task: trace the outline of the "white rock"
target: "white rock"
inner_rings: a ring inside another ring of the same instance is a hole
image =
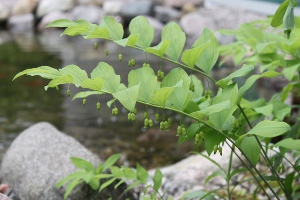
[[[8,23],[9,28],[15,31],[24,31],[33,30],[34,26],[34,15],[30,13],[29,14],[21,15],[12,16],[9,18]]]
[[[102,6],[104,1],[106,0],[77,0],[77,4],[82,5],[95,5]]]
[[[103,3],[103,9],[105,13],[105,14],[110,15],[118,15],[122,9],[125,4],[129,2],[129,0],[105,0]]]
[[[4,4],[0,3],[0,23],[2,21],[6,21],[8,19],[9,15],[9,10]]]
[[[38,0],[20,0],[15,4],[14,5],[12,9],[12,15],[21,15],[31,13],[33,13],[34,9],[36,8],[38,4]]]
[[[47,14],[48,13],[54,10],[63,10],[63,11],[72,9],[73,8],[75,4],[75,0],[40,0],[40,2],[37,9],[37,17],[40,18]]]
[[[71,14],[70,16],[72,21],[75,21],[79,19],[83,19],[86,20],[91,23],[95,23],[98,24],[104,16],[104,14],[101,8],[97,6],[93,5],[81,5],[74,7],[70,14]]]

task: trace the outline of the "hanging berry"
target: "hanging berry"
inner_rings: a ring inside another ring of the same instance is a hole
[[[99,112],[100,109],[100,105],[101,107],[100,102],[97,102],[97,109]]]
[[[83,99],[82,105],[85,106],[86,104],[86,99]]]
[[[118,59],[119,57],[119,61],[122,61],[122,54],[119,54]]]

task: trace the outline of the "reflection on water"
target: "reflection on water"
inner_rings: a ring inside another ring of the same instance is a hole
[[[81,100],[72,100],[66,96],[67,86],[61,87],[59,91],[50,88],[46,93],[43,88],[48,81],[39,77],[24,76],[12,82],[13,76],[24,69],[42,66],[48,66],[59,68],[71,64],[76,64],[90,73],[97,65],[99,61],[107,62],[115,68],[116,73],[121,75],[122,82],[126,84],[126,78],[129,70],[126,63],[132,56],[136,61],[138,67],[145,61],[145,56],[142,52],[120,47],[112,43],[100,43],[98,49],[94,49],[94,40],[86,40],[67,36],[59,37],[61,32],[52,30],[36,36],[32,33],[25,33],[17,35],[6,32],[0,32],[0,128],[0,159],[2,157],[12,140],[23,130],[33,124],[42,121],[47,121],[53,124],[59,129],[73,136],[103,159],[113,153],[122,153],[126,165],[134,166],[137,161],[149,168],[173,163],[185,157],[191,149],[192,144],[186,144],[178,148],[176,134],[176,120],[170,132],[161,132],[157,129],[144,130],[142,114],[146,107],[142,105],[137,105],[139,112],[135,124],[127,121],[127,112],[117,103],[120,114],[116,117],[112,117],[111,110],[106,106],[106,102],[112,99],[111,95],[100,95],[100,101],[102,105],[99,113],[96,108],[97,96],[88,97],[86,106],[81,106]],[[159,69],[160,61],[155,57],[148,56],[148,60],[155,70]],[[72,96],[81,90],[70,85]],[[163,63],[165,69],[169,70],[174,67],[169,63]],[[118,53],[123,53],[123,62],[118,61]],[[173,113],[169,113],[174,119],[179,117]],[[150,108],[149,111],[154,115],[156,110]],[[105,49],[109,49],[109,56],[105,55]]]

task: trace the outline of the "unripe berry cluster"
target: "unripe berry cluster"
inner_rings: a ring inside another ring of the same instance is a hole
[[[118,107],[117,109],[116,107],[112,109],[112,115],[114,116],[118,115]]]
[[[161,79],[165,78],[164,77],[164,72],[160,70],[158,70],[157,73],[157,77]]]

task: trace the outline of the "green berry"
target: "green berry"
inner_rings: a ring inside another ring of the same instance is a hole
[[[82,106],[86,105],[86,99],[83,99],[82,105],[84,105]]]
[[[163,71],[159,70],[157,72],[157,77],[160,78],[161,76],[161,72]]]
[[[160,122],[160,130],[162,131],[165,127],[164,126],[164,122],[162,122],[164,121]]]
[[[179,136],[182,132],[182,127],[179,125],[177,128],[177,133]]]
[[[152,128],[153,127],[153,123],[152,119],[150,119],[148,120],[149,124],[149,127]]]
[[[100,102],[97,102],[97,109],[99,112],[100,109],[100,105],[101,107]]]
[[[208,96],[211,97],[212,97],[212,90],[209,90],[208,92]]]
[[[136,114],[137,114],[137,109],[135,107],[133,113]]]
[[[71,93],[69,89],[68,88],[67,93],[68,97],[70,97],[70,93]]]
[[[143,63],[143,67],[147,67],[147,63]]]
[[[150,64],[148,63],[147,62],[146,67],[150,67]]]
[[[156,116],[155,117],[156,121],[159,121],[159,117],[160,118],[158,113],[154,115]]]
[[[172,122],[172,119],[169,117],[167,121],[168,121],[168,125],[170,126]]]
[[[112,115],[114,116],[118,115],[118,107],[117,109],[116,107],[112,109]]]
[[[131,120],[131,113],[128,113],[128,120]]]
[[[147,118],[145,119],[144,120],[144,126],[147,127],[148,127],[149,123],[149,119]]]
[[[110,54],[109,53],[108,49],[107,51],[106,49],[106,55]]]
[[[134,113],[131,113],[131,121],[133,121],[134,122],[136,118]]]
[[[193,83],[191,81],[190,86],[189,90],[190,89],[193,93],[194,91],[194,87],[195,87]]]
[[[94,43],[94,48],[97,49],[98,47],[98,43]]]
[[[203,139],[205,135],[204,136],[204,132],[201,131],[199,134],[200,138]]]
[[[163,79],[164,77],[164,72],[161,72],[161,74],[160,78]]]
[[[135,64],[136,64],[134,59],[131,59],[131,66],[135,66]]]
[[[186,135],[186,130],[183,126],[182,128],[182,134],[185,135]]]
[[[221,156],[222,156],[222,148],[220,147],[219,146],[218,150]]]
[[[56,90],[59,90],[59,88],[60,87],[56,86]]]
[[[144,112],[144,118],[149,118],[149,114],[146,112]]]
[[[128,67],[131,67],[131,60],[129,60],[128,63]]]
[[[122,61],[122,54],[119,54],[118,59],[119,57],[119,61]]]
[[[195,143],[198,143],[200,139],[200,134],[197,133],[195,136]]]

